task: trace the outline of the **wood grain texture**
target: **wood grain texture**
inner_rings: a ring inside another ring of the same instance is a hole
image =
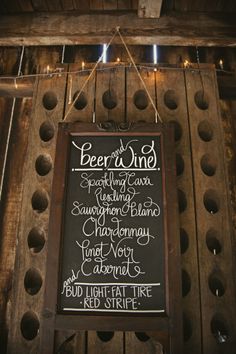
[[[153,44],[166,45],[205,46],[236,46],[236,28],[234,15],[228,14],[219,14],[215,13],[210,15],[199,13],[172,13],[164,15],[157,21],[154,19],[143,19],[139,18],[134,14],[111,15],[107,14],[86,15],[70,14],[61,13],[48,15],[43,13],[34,15],[24,14],[20,16],[1,16],[0,27],[0,46],[32,45],[95,44],[108,42],[116,26],[120,26],[122,34],[128,44],[144,44],[149,45]],[[119,40],[117,37],[114,42],[119,44]]]
[[[192,330],[190,337],[184,343],[183,352],[187,354],[191,351],[192,354],[197,354],[201,353],[201,332],[200,309],[200,300],[199,277],[198,266],[197,239],[195,221],[194,190],[191,155],[189,149],[190,139],[188,125],[188,111],[186,102],[184,76],[182,71],[173,72],[167,68],[156,72],[157,107],[164,122],[176,122],[176,136],[175,153],[182,157],[184,165],[184,169],[177,177],[177,188],[185,193],[187,200],[187,207],[185,211],[181,212],[179,216],[180,220],[180,228],[184,229],[187,234],[189,245],[186,251],[182,256],[182,267],[189,275],[191,279],[191,291],[183,297],[182,301],[183,311],[187,317],[191,326]],[[168,99],[168,91],[172,96],[173,102]],[[176,105],[172,105],[175,101]]]
[[[119,354],[123,352],[123,332],[110,332],[112,338],[107,341],[106,342],[107,332],[103,332],[89,331],[88,334],[88,340],[87,353],[90,354],[111,354],[109,353]],[[104,338],[105,340],[100,339],[100,338]]]
[[[40,176],[35,169],[35,161],[40,154],[47,153],[54,159],[55,140],[57,127],[57,123],[62,117],[65,87],[65,83],[63,78],[46,78],[37,83],[37,99],[35,99],[30,128],[29,142],[23,171],[24,175],[24,185],[20,215],[20,221],[17,236],[18,241],[16,254],[17,252],[14,274],[13,288],[11,300],[11,314],[8,349],[8,353],[26,353],[30,351],[33,353],[38,351],[39,335],[32,341],[24,339],[21,332],[20,324],[23,316],[29,310],[34,312],[40,321],[43,300],[46,253],[46,244],[39,253],[35,253],[30,250],[28,244],[28,236],[33,227],[37,227],[44,230],[46,236],[49,210],[49,205],[45,211],[39,212],[33,208],[32,201],[32,197],[35,191],[39,189],[44,189],[48,195],[50,195],[52,175],[50,172],[47,176]],[[41,273],[42,286],[35,296],[33,296],[25,290],[24,280],[27,270],[33,267]],[[39,131],[41,124],[45,121],[49,121],[55,130],[54,140],[46,142],[40,139]],[[53,110],[46,110],[43,105],[43,96],[48,92],[54,91],[57,96],[58,103]]]
[[[161,13],[161,9],[163,1],[164,0],[139,0],[138,9],[138,16],[141,18],[159,18]]]
[[[231,241],[232,229],[228,207],[229,203],[226,180],[227,176],[223,146],[222,124],[218,110],[216,84],[215,75],[213,70],[204,71],[203,68],[201,74],[186,72],[187,98],[191,116],[190,123],[191,140],[193,155],[193,168],[194,178],[196,182],[194,188],[196,208],[196,215],[198,243],[201,301],[202,326],[203,340],[203,354],[213,352],[218,354],[226,352],[230,354],[235,352],[235,323],[236,313],[234,276],[232,272],[234,263],[232,257],[232,245]],[[215,250],[216,254],[206,244],[208,230],[214,230],[214,236],[218,241],[222,248],[221,253]],[[210,175],[205,173],[201,163],[201,159],[207,155],[216,164],[215,171]],[[204,105],[199,104],[195,94],[200,91],[204,93]],[[208,135],[206,140],[204,135],[198,133],[203,121],[204,123],[204,130]],[[226,335],[226,339],[219,345],[220,338],[218,333]],[[221,292],[219,287],[223,287]]]
[[[8,153],[8,158],[5,173],[5,178],[4,189],[1,202],[0,215],[0,232],[1,236],[0,259],[0,333],[1,331],[0,340],[1,353],[6,353],[7,336],[9,327],[10,298],[11,294],[13,273],[15,258],[15,253],[17,245],[17,240],[16,236],[18,228],[23,182],[23,172],[22,167],[24,163],[24,158],[27,146],[31,105],[31,100],[25,100],[18,100],[16,104]],[[7,111],[6,110],[4,114],[5,119],[7,115]],[[4,142],[3,138],[0,142]]]

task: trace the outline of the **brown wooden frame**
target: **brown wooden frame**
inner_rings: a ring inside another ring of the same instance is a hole
[[[137,123],[128,127],[127,131],[109,131],[101,130],[96,124],[84,123],[60,123],[59,126],[52,192],[49,228],[47,270],[45,285],[44,305],[42,317],[40,353],[47,354],[53,354],[54,336],[54,330],[89,330],[112,331],[116,330],[131,331],[155,331],[155,336],[164,346],[167,353],[182,354],[182,322],[181,299],[180,261],[179,240],[179,228],[177,215],[177,193],[174,170],[175,162],[173,130],[170,125],[158,124]],[[60,314],[57,309],[58,282],[60,258],[61,237],[63,213],[64,191],[66,176],[66,170],[70,136],[74,135],[101,136],[125,135],[129,136],[162,134],[162,157],[165,168],[163,175],[163,190],[165,215],[164,220],[165,230],[167,234],[165,246],[165,267],[167,310],[164,315],[152,314],[145,315],[141,314],[114,314],[97,315],[85,314]]]

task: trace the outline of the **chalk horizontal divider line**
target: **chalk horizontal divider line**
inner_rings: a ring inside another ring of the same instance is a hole
[[[110,168],[106,169],[100,168],[71,168],[72,172],[87,171],[105,171],[103,172],[110,171],[160,171],[160,168]]]
[[[87,311],[98,312],[121,312],[128,313],[126,312],[135,313],[163,313],[166,311],[164,310],[124,310],[106,309],[95,309],[71,308],[63,308],[63,311],[82,311],[89,312]]]
[[[87,283],[79,282],[75,282],[74,285],[78,285],[93,286],[101,286],[112,285],[117,286],[121,285],[124,286],[122,285],[131,286],[160,286],[160,283],[150,283],[146,284],[134,283]]]

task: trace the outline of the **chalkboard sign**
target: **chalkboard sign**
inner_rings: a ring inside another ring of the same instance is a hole
[[[145,312],[164,313],[166,309],[165,296],[165,238],[163,212],[163,176],[164,168],[162,154],[162,136],[158,133],[127,136],[120,134],[116,135],[90,136],[71,136],[69,150],[67,172],[66,201],[64,207],[64,224],[61,262],[60,295],[60,309],[64,311],[77,311],[130,312],[140,313]]]
[[[182,324],[179,237],[177,194],[175,182],[174,128],[166,124],[133,123],[126,132],[118,124],[113,131],[106,131],[102,125],[84,123],[60,123],[58,132],[52,191],[48,240],[47,272],[45,282],[44,306],[42,313],[40,351],[45,354],[52,354],[54,344],[54,335],[56,330],[150,331],[160,332],[160,340],[168,353],[181,353]]]

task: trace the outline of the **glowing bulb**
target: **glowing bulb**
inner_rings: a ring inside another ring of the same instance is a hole
[[[154,72],[157,72],[157,68],[154,68]]]
[[[153,45],[153,63],[156,64],[157,64],[157,61],[158,57],[157,59],[158,55],[157,50],[157,45]]]
[[[221,58],[219,61],[219,65],[221,69],[222,71],[223,69],[223,60]]]
[[[49,74],[50,70],[50,66],[48,64],[46,68],[46,73]]]
[[[15,77],[14,82],[15,89],[19,89],[18,88],[17,82]]]
[[[102,59],[103,63],[107,63],[107,44],[103,44],[103,50]]]
[[[117,57],[116,62],[119,63],[121,62],[119,61],[121,61],[119,57]]]
[[[186,60],[184,62],[184,68],[188,68],[190,63],[188,62],[190,61]]]
[[[82,70],[86,69],[85,68],[85,62],[83,60],[81,66]]]

